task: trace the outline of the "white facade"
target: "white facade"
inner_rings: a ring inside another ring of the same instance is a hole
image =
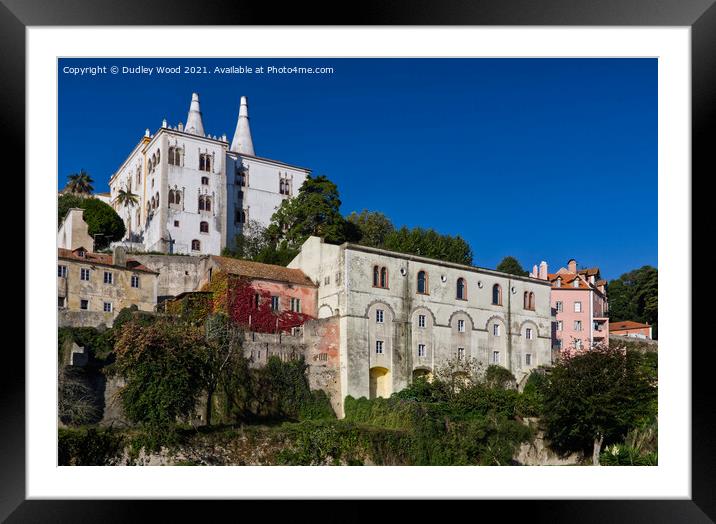
[[[205,134],[198,96],[193,93],[186,129],[182,123],[170,128],[165,121],[153,136],[148,131],[110,180],[111,203],[125,222],[128,234],[124,240],[129,245],[141,245],[144,251],[199,255],[220,254],[224,247],[233,245],[234,239],[248,220],[256,220],[265,227],[283,200],[295,194],[310,172],[306,169],[255,156],[248,123],[248,109],[246,99],[242,96],[240,114],[231,148],[225,135],[218,137]],[[121,190],[129,191],[138,196],[137,205],[124,205],[117,200]]]
[[[432,373],[448,360],[456,358],[473,358],[484,365],[497,364],[509,369],[519,382],[533,369],[541,365],[551,365],[551,328],[550,283],[542,280],[505,274],[496,271],[451,263],[351,244],[337,246],[324,243],[318,237],[311,237],[303,244],[300,254],[287,266],[300,269],[319,285],[317,307],[319,319],[338,315],[340,328],[341,401],[345,396],[362,397],[387,396],[406,387],[417,375]],[[373,273],[376,267],[380,273],[385,267],[386,280],[375,287]],[[418,292],[418,275],[422,272],[425,278],[425,292]],[[524,294],[534,293],[531,309],[525,308]],[[499,286],[499,303],[493,304],[493,288]],[[457,290],[459,278],[463,286],[461,299]]]

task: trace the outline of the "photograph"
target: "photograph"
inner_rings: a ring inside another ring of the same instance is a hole
[[[56,255],[57,259],[57,466],[658,466],[659,256],[659,57],[434,57],[430,58],[132,57],[57,57]]]

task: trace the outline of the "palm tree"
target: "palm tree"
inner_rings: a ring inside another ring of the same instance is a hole
[[[133,207],[138,204],[138,195],[133,193],[129,184],[127,184],[125,189],[120,189],[115,200],[118,205],[122,205],[125,207]],[[128,225],[129,223],[127,234],[128,234],[128,238],[132,239],[131,218],[131,212],[128,221]]]
[[[131,192],[131,188],[127,184],[126,189],[120,189],[117,194],[116,201],[117,203],[126,207],[132,207],[138,203],[138,195]]]
[[[65,191],[74,194],[81,196],[87,196],[91,195],[94,189],[92,185],[94,181],[84,169],[81,169],[79,173],[75,173],[68,175],[68,182],[65,187]]]

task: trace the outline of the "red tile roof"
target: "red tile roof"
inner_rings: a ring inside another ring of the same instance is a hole
[[[652,327],[648,324],[639,323],[634,321],[619,321],[621,322],[610,323],[610,332],[613,331],[637,329],[649,328]]]
[[[590,289],[590,287],[583,279],[579,278],[579,288],[574,288],[573,281],[578,278],[578,274],[567,272],[560,272],[562,273],[548,274],[548,280],[552,283],[552,287],[559,289],[566,288],[579,289]],[[558,278],[561,278],[561,287],[558,288],[556,282]]]
[[[254,279],[270,280],[307,286],[316,287],[315,283],[299,269],[292,269],[281,266],[236,259],[227,257],[211,256],[212,260],[216,263],[220,270],[232,275],[242,276]]]
[[[58,258],[63,259],[68,259],[93,264],[97,264],[109,266],[114,266],[112,254],[96,253],[87,251],[82,248],[71,250],[63,248],[58,248]],[[127,259],[126,265],[126,269],[151,273],[158,274],[157,272],[150,269],[134,259]],[[79,252],[84,252],[84,256],[80,256]]]

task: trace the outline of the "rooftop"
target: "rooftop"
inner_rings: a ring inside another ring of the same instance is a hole
[[[618,322],[610,323],[609,330],[612,331],[649,328],[652,327],[648,324],[639,323],[634,321],[622,321]]]
[[[113,255],[111,254],[89,252],[82,247],[72,250],[62,248],[58,248],[58,258],[62,259],[101,265],[117,267],[113,262]],[[155,274],[159,274],[133,259],[127,258],[125,269],[150,273]]]
[[[300,269],[292,269],[281,266],[231,258],[218,256],[211,256],[211,259],[216,263],[220,270],[232,275],[247,277],[253,279],[269,280],[273,281],[286,282],[298,285],[316,287],[315,283]]]

